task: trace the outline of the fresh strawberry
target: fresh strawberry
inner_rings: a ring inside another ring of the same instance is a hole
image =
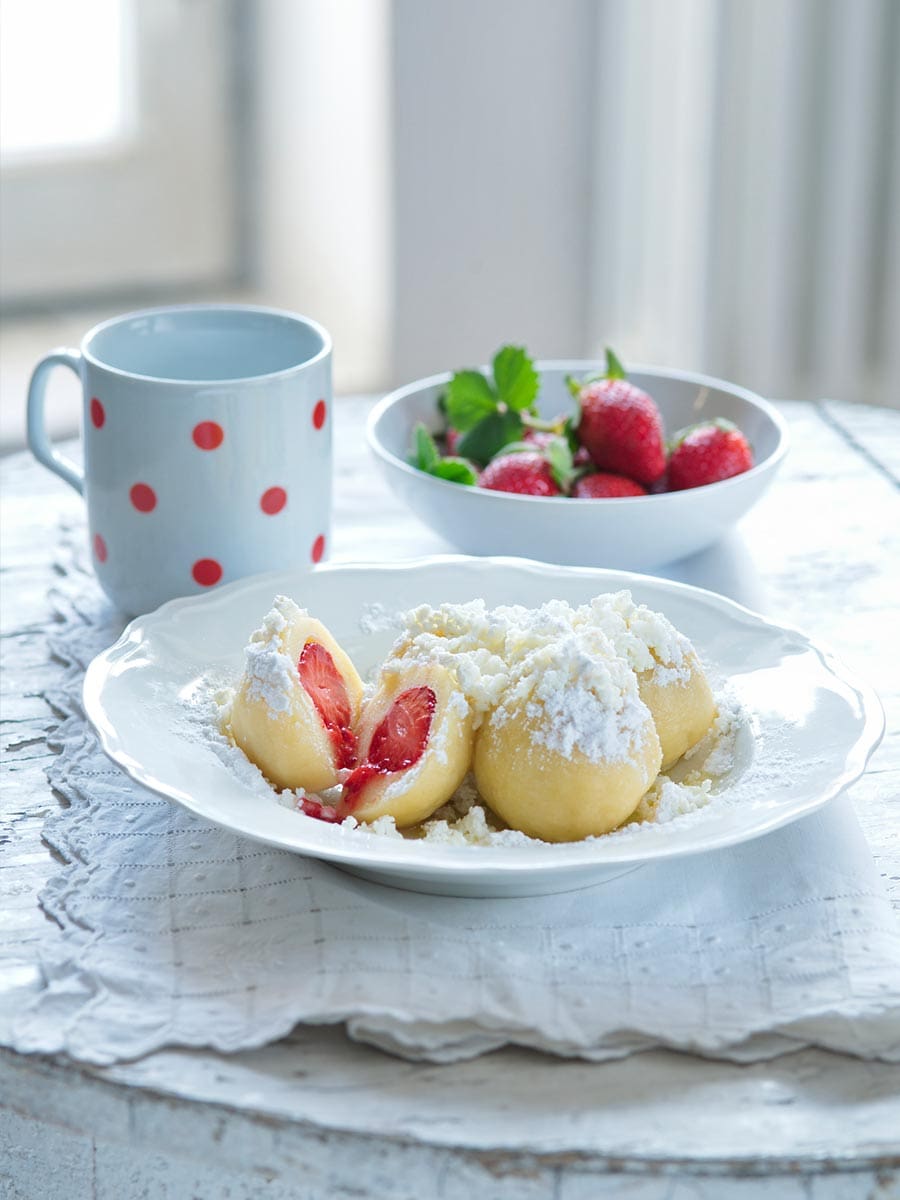
[[[444,438],[447,455],[456,456],[459,442],[462,435],[459,431],[452,427],[448,427]]]
[[[651,396],[627,381],[623,367],[611,350],[607,350],[607,370],[605,376],[580,382],[569,379],[569,386],[581,406],[581,416],[577,429],[578,440],[588,451],[595,466],[601,470],[626,475],[645,485],[653,483],[663,472],[666,465],[662,418]]]
[[[640,496],[647,494],[646,488],[621,475],[605,472],[594,472],[581,477],[575,485],[573,492],[575,498],[597,499]]]
[[[753,466],[752,450],[745,437],[731,421],[716,419],[697,424],[680,431],[674,438],[667,471],[668,491],[686,490],[723,480],[745,472]]]
[[[334,746],[339,766],[343,768],[352,766],[355,759],[355,739],[350,726],[352,711],[345,684],[328,649],[314,641],[308,641],[304,646],[298,662],[298,671],[301,683],[312,701],[323,724],[328,732]]]
[[[533,446],[537,449],[544,449],[551,443],[552,439],[558,435],[550,431],[539,430],[527,427],[522,436],[522,442]]]
[[[524,495],[550,497],[562,494],[550,464],[543,454],[538,452],[517,452],[500,455],[492,460],[478,478],[478,486],[487,489]]]

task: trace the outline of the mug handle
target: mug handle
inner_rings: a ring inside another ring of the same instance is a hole
[[[58,349],[46,355],[35,367],[29,383],[27,405],[27,438],[29,447],[37,460],[68,483],[81,495],[84,491],[84,470],[75,462],[59,453],[54,447],[47,434],[44,419],[44,405],[47,380],[52,369],[57,366],[67,366],[81,379],[81,354],[78,350]]]

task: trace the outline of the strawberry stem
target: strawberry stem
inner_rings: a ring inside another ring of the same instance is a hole
[[[586,381],[580,381],[570,374],[565,377],[565,382],[571,394],[576,401],[579,399],[580,393]]]
[[[605,351],[606,355],[606,378],[611,380],[618,379],[626,379],[626,372],[621,362],[611,349],[608,346]]]
[[[523,413],[522,417],[524,425],[536,431],[557,434],[563,433],[564,419],[548,420],[543,419],[528,413]]]

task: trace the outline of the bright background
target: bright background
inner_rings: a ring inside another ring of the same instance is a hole
[[[702,369],[778,397],[833,398],[900,405],[900,1],[890,0],[138,0],[0,0],[0,445],[21,444],[26,376],[37,357],[56,343],[76,344],[93,321],[127,309],[172,300],[239,299],[291,308],[319,318],[334,334],[337,391],[377,391],[426,373],[484,362],[502,341],[524,342],[535,356],[593,356],[608,342],[628,361]],[[77,429],[77,385],[59,372],[51,404],[56,431]]]

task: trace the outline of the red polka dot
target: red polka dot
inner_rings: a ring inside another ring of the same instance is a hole
[[[200,559],[193,564],[192,575],[195,581],[202,586],[211,586],[219,582],[223,573],[221,565],[215,559]]]
[[[157,503],[157,499],[155,491],[148,485],[143,483],[136,483],[130,490],[130,498],[134,508],[143,513],[151,512],[155,507]]]
[[[270,515],[273,515],[281,511],[285,506],[287,502],[287,493],[284,488],[278,486],[267,489],[262,495],[260,501],[260,506],[263,512]]]
[[[320,398],[314,407],[313,414],[313,426],[318,430],[324,426],[326,418],[327,412],[326,404],[324,400]]]
[[[211,421],[205,421],[197,424],[192,431],[193,440],[197,447],[203,450],[213,450],[220,446],[224,438],[224,431],[218,423]]]
[[[93,424],[98,430],[105,424],[105,411],[104,407],[98,398],[93,397],[90,402],[90,417]]]
[[[311,552],[311,558],[314,563],[318,563],[323,557],[325,550],[325,536],[319,535],[314,541]]]
[[[94,535],[93,546],[95,557],[101,563],[106,563],[108,555],[107,546],[104,538],[99,533]]]

